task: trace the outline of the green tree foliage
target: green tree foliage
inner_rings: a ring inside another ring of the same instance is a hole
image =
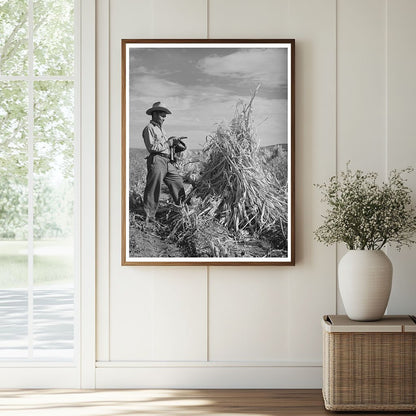
[[[28,64],[27,60],[28,42],[28,4],[27,0],[0,0],[0,75],[27,75]]]
[[[33,88],[33,111],[29,111],[29,81],[0,79],[0,238],[27,239],[28,203],[29,145],[28,136],[29,114],[33,114],[33,177],[34,234],[35,238],[58,237],[70,234],[72,230],[73,196],[74,122],[74,85],[72,81],[35,81]],[[74,68],[73,0],[33,0],[33,61],[34,75],[73,76]],[[28,0],[0,0],[0,76],[28,76]]]
[[[58,169],[62,171],[65,178],[73,178],[74,136],[74,89],[73,82],[67,81],[40,81],[35,83],[34,116],[34,171],[39,174],[47,173],[52,169]]]
[[[27,131],[28,99],[27,97],[28,91],[26,82],[18,81],[9,81],[7,82],[0,82],[0,173],[1,177],[7,176],[14,176],[18,182],[26,181],[27,173]]]
[[[73,75],[74,71],[74,12],[73,1],[67,0],[34,0],[34,69],[36,75]]]
[[[0,82],[0,238],[14,238],[18,236],[25,237],[27,221],[27,176],[28,172],[27,141],[27,110],[28,104],[26,83],[19,81]]]
[[[73,184],[69,181],[60,181],[60,187],[54,186],[46,175],[35,177],[34,192],[34,238],[36,239],[64,237],[72,232],[73,225],[72,221],[73,215]]]
[[[27,239],[27,187],[22,184],[16,183],[13,177],[5,176],[1,175],[0,178],[0,239],[7,238],[16,238]]]

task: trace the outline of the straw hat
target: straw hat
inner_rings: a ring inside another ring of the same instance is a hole
[[[161,102],[155,102],[152,106],[152,107],[147,110],[146,113],[147,115],[151,115],[154,111],[162,111],[168,114],[172,114],[170,110],[164,106]]]

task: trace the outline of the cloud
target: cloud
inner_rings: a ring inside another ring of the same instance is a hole
[[[154,101],[162,101],[172,111],[176,111],[194,110],[197,108],[201,111],[205,111],[204,106],[212,102],[221,102],[229,99],[231,93],[227,90],[216,86],[208,85],[193,85],[185,86],[159,77],[155,77],[151,75],[147,75],[134,78],[132,78],[130,84],[130,104],[138,109],[143,108],[148,108]]]
[[[180,84],[157,77],[147,75],[131,79],[129,108],[131,142],[132,146],[142,146],[141,131],[149,121],[149,116],[144,113],[155,101],[161,101],[174,113],[166,119],[165,127],[169,135],[182,135],[189,136],[189,147],[194,148],[200,147],[204,143],[206,135],[213,131],[215,123],[230,119],[234,112],[235,104],[238,98],[225,89],[210,85],[189,85],[185,87]]]
[[[165,97],[169,97],[179,95],[183,88],[178,84],[174,82],[170,81],[151,75],[143,75],[139,77],[133,77],[130,81],[130,95],[133,97],[162,97],[165,102]]]
[[[287,84],[287,53],[285,49],[274,48],[260,49],[255,48],[251,49],[246,49],[235,52],[225,56],[220,56],[214,55],[206,57],[200,60],[197,65],[200,70],[208,75],[222,77],[229,77],[242,80],[255,80],[267,86],[274,87]]]
[[[133,77],[138,75],[143,76],[143,75],[152,76],[164,76],[172,74],[172,70],[162,69],[150,69],[144,66],[135,64],[134,62],[130,62],[130,67],[129,71],[130,77]]]
[[[250,99],[249,92],[244,96],[238,95],[224,88],[209,84],[199,85],[189,85],[185,87],[181,84],[157,77],[148,75],[135,78],[130,87],[130,123],[131,145],[143,147],[141,133],[144,127],[149,121],[149,116],[145,114],[146,109],[150,107],[153,102],[160,100],[174,113],[167,118],[164,127],[169,135],[182,135],[190,137],[187,141],[189,148],[199,148],[205,141],[206,136],[215,130],[217,124],[224,122],[228,124],[234,115],[237,102],[241,99],[247,103]],[[254,101],[254,119],[262,146],[285,141],[287,110],[287,100],[270,99],[259,94]]]

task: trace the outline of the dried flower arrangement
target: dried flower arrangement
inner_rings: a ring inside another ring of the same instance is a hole
[[[386,182],[379,184],[377,180],[378,176],[375,172],[366,173],[360,170],[353,172],[350,168],[348,162],[346,171],[330,178],[328,183],[314,185],[319,188],[322,194],[322,201],[328,204],[327,214],[323,216],[324,222],[314,233],[315,239],[328,245],[340,242],[344,242],[350,250],[379,250],[387,244],[393,245],[399,250],[404,246],[409,246],[415,242],[413,238],[416,231],[416,212],[411,199],[411,191],[402,175],[412,172],[413,168],[391,171]]]

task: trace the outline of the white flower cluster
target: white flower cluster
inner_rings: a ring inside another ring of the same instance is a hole
[[[378,250],[387,244],[395,245],[398,250],[403,246],[408,246],[415,242],[413,238],[416,231],[416,212],[411,199],[411,190],[406,186],[402,174],[413,172],[414,168],[408,168],[400,171],[396,170],[390,172],[387,182],[378,185],[376,172],[365,173],[359,170],[353,173],[347,163],[347,170],[336,176],[331,177],[328,184],[316,185],[321,191],[323,196],[322,201],[328,204],[327,214],[323,216],[324,222],[314,233],[316,239],[328,245],[339,242],[344,242],[350,250]]]

